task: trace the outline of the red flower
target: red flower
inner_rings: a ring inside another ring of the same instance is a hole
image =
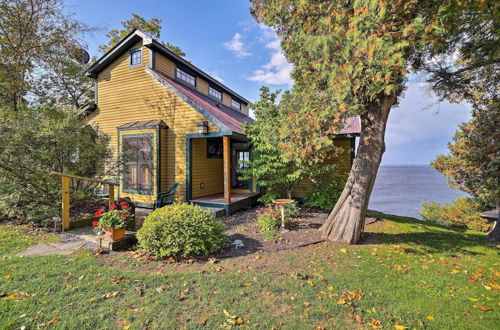
[[[92,227],[98,227],[99,223],[99,222],[97,219],[96,221],[92,221]]]
[[[126,205],[126,202],[122,201],[119,203],[119,204],[123,206],[124,205]]]
[[[97,217],[100,217],[102,213],[102,210],[101,209],[97,211],[93,214]]]
[[[129,217],[125,214],[122,214],[121,217],[121,218],[125,220]]]
[[[112,210],[116,209],[116,205],[112,204],[111,206],[110,204],[110,210]]]

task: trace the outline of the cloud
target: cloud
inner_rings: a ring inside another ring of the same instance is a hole
[[[447,143],[450,142],[459,124],[470,119],[470,108],[468,104],[454,104],[444,101],[439,103],[436,96],[427,91],[424,83],[409,83],[406,91],[397,107],[392,110],[388,120],[386,136],[386,151],[383,157],[383,164],[429,164],[438,154],[447,153]]]
[[[280,85],[285,84],[292,85],[293,83],[291,76],[293,65],[287,61],[286,57],[283,55],[280,44],[280,40],[272,29],[263,25],[258,25],[261,31],[260,40],[266,42],[265,47],[272,50],[269,61],[253,72],[252,76],[246,78],[251,81],[259,82],[271,85]]]
[[[233,52],[237,57],[242,58],[246,57],[251,55],[251,53],[246,50],[246,46],[242,40],[244,38],[242,34],[238,33],[235,33],[235,34],[231,40],[227,42],[224,42],[223,45],[226,49]]]

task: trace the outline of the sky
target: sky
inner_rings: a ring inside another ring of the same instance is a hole
[[[162,20],[161,40],[178,46],[187,54],[186,58],[198,67],[251,101],[259,100],[259,87],[265,85],[273,89],[289,89],[293,84],[290,74],[293,66],[287,62],[281,52],[279,40],[272,29],[256,23],[249,11],[250,2],[246,0],[218,0],[214,1],[198,0],[165,0],[161,1],[147,0],[136,1],[124,0],[67,0],[69,10],[74,13],[76,18],[97,29],[85,38],[90,56],[98,55],[97,46],[107,41],[106,34],[109,30],[121,28],[120,22],[129,19],[134,12],[148,19],[155,17]],[[460,105],[437,101],[436,97],[426,91],[425,84],[415,79],[410,80],[407,90],[399,102],[398,107],[393,109],[389,118],[386,135],[386,150],[381,165],[400,164],[429,164],[438,154],[447,153],[447,143],[451,141],[457,126],[470,118],[470,112],[467,104]]]

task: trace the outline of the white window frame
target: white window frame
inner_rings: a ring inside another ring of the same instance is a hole
[[[141,48],[137,48],[135,49],[131,49],[129,52],[129,66],[133,67],[138,66],[142,64],[142,52]],[[139,62],[137,63],[133,63],[133,55],[137,53],[139,53]]]
[[[220,101],[222,101],[223,93],[218,90],[209,86],[208,93],[209,96]]]
[[[241,111],[241,102],[235,101],[237,100],[232,99],[231,102],[231,107],[236,110]]]
[[[175,77],[177,79],[183,82],[184,83],[194,87],[196,87],[196,77],[183,70],[179,68],[176,68]],[[188,78],[192,78],[192,82],[191,79]]]

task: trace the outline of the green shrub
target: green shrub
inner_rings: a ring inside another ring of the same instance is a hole
[[[334,207],[342,192],[346,182],[348,176],[341,174],[335,172],[331,172],[313,180],[313,192],[309,195],[305,204],[307,206],[314,207],[318,207],[325,210],[330,210]]]
[[[467,228],[472,230],[484,232],[490,230],[490,225],[487,220],[481,218],[480,204],[472,198],[459,198],[454,201],[452,205],[442,205],[436,202],[424,203],[420,212],[421,216],[426,220],[449,226]]]
[[[174,204],[157,209],[147,216],[141,229],[137,232],[137,236],[140,246],[152,254],[157,257],[176,256],[184,256],[207,255],[220,250],[225,247],[228,241],[225,231],[224,225],[212,215],[210,211],[202,209],[201,206],[185,204]]]
[[[279,230],[281,226],[281,220],[282,222],[280,206],[281,205],[269,203],[265,208],[261,209],[256,212],[257,218],[257,223],[260,232],[266,240],[273,241],[279,234]],[[291,223],[292,223],[291,219],[298,216],[300,213],[300,209],[295,202],[284,205],[285,209],[285,227],[290,227]]]

